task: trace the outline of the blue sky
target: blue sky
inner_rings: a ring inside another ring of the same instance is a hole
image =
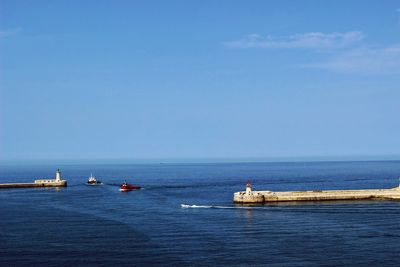
[[[399,157],[400,139],[400,3],[395,1],[15,1],[0,0],[0,160],[62,159],[152,159],[240,158]]]

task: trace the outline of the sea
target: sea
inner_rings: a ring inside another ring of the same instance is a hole
[[[68,187],[59,189],[53,188],[0,189],[0,266],[273,266],[400,266],[400,201],[373,201],[297,202],[257,205],[239,205],[233,203],[233,192],[244,191],[246,182],[250,180],[254,190],[288,191],[292,190],[359,189],[390,188],[399,186],[400,161],[335,161],[329,162],[187,163],[180,164],[166,163],[121,163],[49,164],[0,164],[0,182],[29,182],[42,177],[53,177],[57,168],[61,169],[63,178],[68,180]],[[118,186],[125,180],[130,183],[142,186],[142,190],[121,193]],[[91,173],[105,184],[99,186],[87,186],[86,182]]]

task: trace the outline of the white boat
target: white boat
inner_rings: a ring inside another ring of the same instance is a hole
[[[90,176],[88,179],[87,184],[90,185],[101,185],[102,183],[102,182],[97,180],[92,174],[92,172]]]

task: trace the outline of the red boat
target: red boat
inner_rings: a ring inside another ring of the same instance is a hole
[[[122,192],[136,190],[138,190],[142,188],[139,186],[128,184],[127,182],[123,182],[125,183],[122,183],[119,190]]]

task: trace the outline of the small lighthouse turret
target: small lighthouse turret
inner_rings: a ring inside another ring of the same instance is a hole
[[[248,195],[252,195],[252,189],[250,181],[248,180],[246,183],[246,193],[244,194]]]
[[[55,177],[54,179],[39,179],[35,180],[35,185],[37,185],[45,187],[62,187],[67,186],[67,182],[66,180],[62,180],[61,173],[62,172],[58,169],[56,172]]]
[[[245,191],[237,192],[234,195],[234,202],[237,203],[264,203],[264,195],[262,194],[258,191],[253,191],[252,188],[250,181],[248,180],[246,183],[246,189]]]
[[[61,181],[61,171],[58,169],[57,168],[55,180],[58,182]]]

